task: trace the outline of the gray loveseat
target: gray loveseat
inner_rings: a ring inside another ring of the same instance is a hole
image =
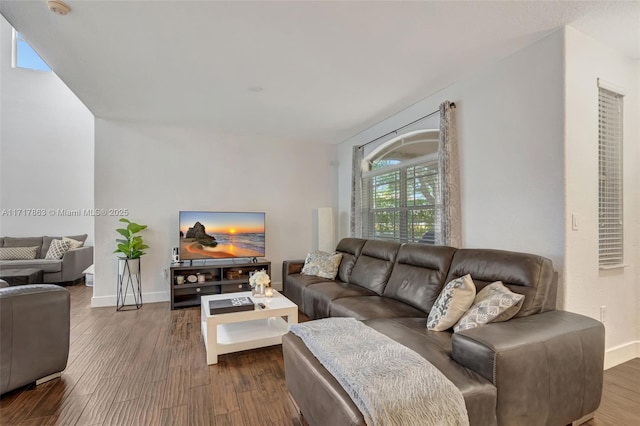
[[[48,250],[53,239],[61,239],[62,237],[41,236],[39,237],[4,237],[0,238],[0,247],[32,247],[37,246],[38,250],[35,259],[17,260],[0,260],[0,270],[29,269],[39,269],[43,271],[43,283],[53,283],[72,282],[81,278],[84,276],[83,271],[93,264],[93,247],[89,246],[85,246],[67,251],[64,255],[62,259],[45,259]],[[87,234],[79,235],[67,236],[75,240],[86,241]]]
[[[300,260],[283,262],[283,285],[285,295],[299,306],[300,310],[312,319],[331,317],[355,317],[374,329],[415,351],[439,369],[462,392],[471,425],[563,425],[586,418],[599,407],[603,384],[604,328],[600,322],[578,314],[555,310],[557,277],[550,260],[536,255],[496,250],[469,249],[346,238],[335,249],[343,255],[336,280],[332,280],[300,274],[304,262]],[[309,425],[364,425],[364,418],[352,400],[336,380],[317,360],[299,337],[291,333],[282,338],[287,388]],[[455,333],[451,330],[439,332],[426,330],[426,318],[445,283],[470,273],[478,290],[495,281],[502,281],[511,291],[525,295],[524,303],[516,316],[505,322],[493,323]]]

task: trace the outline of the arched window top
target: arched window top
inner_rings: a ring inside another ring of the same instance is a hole
[[[408,132],[398,136],[390,140],[378,147],[365,158],[365,170],[377,170],[395,166],[407,162],[437,154],[438,150],[439,136],[439,129],[425,129]]]

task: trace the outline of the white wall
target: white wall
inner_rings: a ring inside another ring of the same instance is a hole
[[[96,180],[95,184],[96,204],[105,208],[129,208],[129,219],[149,226],[143,235],[150,248],[142,260],[142,286],[144,303],[169,300],[169,283],[164,274],[170,263],[171,248],[178,245],[178,214],[179,210],[266,211],[266,256],[272,263],[272,279],[275,288],[281,288],[282,260],[303,258],[317,243],[314,227],[318,207],[336,207],[336,145],[310,144],[269,139],[263,136],[226,134],[204,129],[136,124],[100,119],[96,119]],[[115,247],[117,217],[100,217],[96,219],[95,274],[93,306],[115,305],[117,273],[116,258],[112,253]]]
[[[562,32],[558,31],[532,45],[433,95],[341,144],[339,148],[339,203],[340,237],[349,235],[349,219],[352,146],[365,143],[436,110],[443,100],[456,102],[461,172],[463,246],[502,249],[531,252],[551,258],[557,269],[562,269],[564,245],[563,132],[563,88]]]
[[[0,209],[46,209],[46,216],[9,215],[6,211],[0,218],[0,235],[5,236],[73,235],[87,233],[89,245],[93,240],[93,216],[61,216],[52,214],[49,209],[89,209],[94,207],[93,186],[94,175],[93,154],[94,120],[92,114],[53,72],[42,72],[11,67],[12,37],[11,27],[4,18],[0,18]]]
[[[606,367],[640,356],[640,248],[640,155],[639,151],[640,141],[640,67],[638,61],[632,61],[569,26],[565,36],[566,62],[566,148],[566,258],[565,263],[566,309],[600,319],[600,306],[607,306],[606,323]],[[598,269],[598,78],[621,87],[627,92],[624,101],[624,214],[625,222],[624,244],[626,268],[604,271]],[[571,213],[578,214],[579,230],[571,231]]]

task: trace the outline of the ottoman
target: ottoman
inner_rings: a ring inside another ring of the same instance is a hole
[[[10,286],[25,285],[27,284],[42,283],[43,279],[43,272],[41,269],[29,268],[24,269],[6,269],[0,270],[0,278],[6,281]]]

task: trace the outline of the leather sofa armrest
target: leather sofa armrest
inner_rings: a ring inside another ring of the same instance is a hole
[[[452,337],[452,359],[490,380],[498,389],[498,423],[508,423],[517,418],[523,424],[566,424],[593,412],[598,408],[602,392],[604,356],[604,325],[589,317],[562,311],[551,311],[498,323],[494,323],[456,333]],[[548,413],[549,419],[540,418],[542,413]]]
[[[68,361],[70,334],[70,295],[66,289],[56,285],[42,284],[7,287],[0,290],[0,393],[4,393],[65,369]]]
[[[304,265],[305,260],[285,260],[283,262],[282,273],[282,277],[283,293],[286,297],[288,294],[287,281],[288,281],[287,276],[300,273]]]
[[[301,260],[287,260],[283,261],[283,278],[288,275],[296,274],[300,273],[304,265],[305,260],[303,259]]]
[[[93,247],[89,246],[85,246],[77,249],[73,249],[66,252],[62,259],[62,276],[61,281],[73,281],[83,276],[83,271],[91,265],[93,264]]]

